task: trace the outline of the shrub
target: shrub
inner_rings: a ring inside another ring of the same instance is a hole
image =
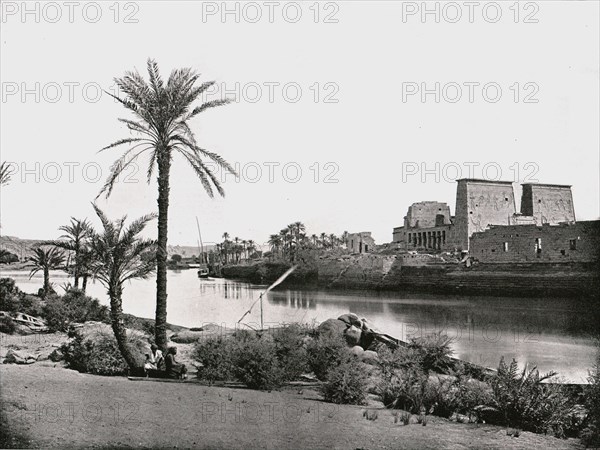
[[[0,263],[8,263],[8,264],[19,261],[19,259],[17,255],[8,251],[3,250],[1,251],[0,252]]]
[[[43,303],[40,297],[33,295],[21,293],[19,301],[19,311],[37,317],[43,317]]]
[[[202,369],[198,371],[198,377],[210,382],[230,380],[233,376],[233,368],[232,353],[233,347],[231,344],[231,338],[226,338],[220,336],[216,337],[210,337],[204,340],[199,340],[196,344],[194,349],[193,358],[203,364]]]
[[[248,332],[237,332],[234,336],[232,353],[233,357],[233,373],[236,379],[244,383],[249,387],[255,389],[270,389],[280,386],[284,381],[284,374],[276,355],[276,348],[273,339],[268,335],[259,335]]]
[[[282,370],[284,379],[288,381],[296,379],[308,370],[308,365],[307,352],[303,344],[303,340],[305,337],[305,333],[302,327],[297,324],[291,324],[275,330],[273,334],[276,356]]]
[[[79,330],[75,331],[71,330],[69,334],[72,338],[69,342],[63,344],[60,348],[68,368],[74,369],[80,372],[89,373],[100,375],[125,375],[128,371],[128,366],[119,351],[115,337],[107,331],[99,331],[90,336],[86,336]],[[140,367],[143,365],[143,354],[146,343],[136,336],[128,336],[129,345],[132,349]]]
[[[587,424],[581,434],[582,443],[587,447],[600,447],[600,348],[593,368],[588,377],[589,384],[586,393],[586,407],[588,411]],[[600,339],[596,344],[600,344]]]
[[[12,334],[16,331],[16,327],[13,321],[10,317],[6,316],[2,316],[1,318],[0,316],[0,332],[6,333],[8,334]]]
[[[322,333],[307,344],[307,355],[308,363],[310,368],[320,380],[325,380],[327,376],[328,371],[347,361],[353,357],[344,340],[341,335],[335,335],[328,333]]]
[[[43,315],[51,331],[66,331],[71,323],[82,323],[88,321],[93,321],[108,322],[108,308],[100,304],[98,300],[85,295],[82,291],[75,289],[71,289],[63,296],[52,296],[47,298],[46,304],[43,308]]]
[[[199,340],[195,346],[193,358],[204,365],[198,373],[199,378],[204,379],[210,382],[234,379],[244,383],[250,388],[261,389],[269,389],[280,386],[286,381],[293,380],[307,369],[306,351],[302,341],[304,333],[301,327],[296,325],[292,325],[276,330],[273,334],[261,333],[245,330],[238,330],[231,336],[218,336]]]
[[[439,373],[448,373],[452,366],[450,358],[453,352],[450,346],[453,340],[440,332],[432,334],[419,338],[411,338],[408,345],[408,349],[415,351],[419,358],[422,369],[427,373],[433,371]]]
[[[367,375],[362,363],[355,359],[349,359],[334,367],[328,372],[326,381],[322,387],[323,396],[326,401],[338,404],[350,404],[357,405],[364,404],[367,396]]]
[[[11,278],[0,278],[0,310],[10,312],[19,312],[19,298],[21,294],[20,290],[16,287],[15,280]]]
[[[490,380],[493,392],[492,406],[497,410],[502,418],[502,424],[511,427],[517,427],[524,430],[536,432],[550,432],[559,437],[564,437],[572,420],[571,413],[573,402],[560,385],[542,383],[546,380],[555,376],[554,372],[541,376],[535,367],[530,370],[526,368],[520,373],[515,359],[508,366],[502,357],[497,372]]]

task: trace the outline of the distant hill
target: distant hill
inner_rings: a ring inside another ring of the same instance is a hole
[[[0,236],[0,249],[6,250],[12,253],[17,255],[21,260],[33,255],[33,247],[39,244],[42,240],[21,239],[13,236]]]
[[[13,236],[0,236],[0,249],[3,249],[15,254],[21,259],[29,257],[33,254],[33,248],[44,240],[21,239]],[[184,257],[198,256],[200,252],[197,246],[189,246],[169,245],[167,250],[169,257],[174,254],[178,254]],[[204,246],[204,250],[207,251],[214,249],[214,245]]]
[[[177,254],[183,257],[187,257],[198,256],[200,252],[198,246],[188,246],[172,245],[168,245],[167,250],[169,257],[174,254]],[[206,252],[214,249],[214,245],[204,245],[204,251]]]

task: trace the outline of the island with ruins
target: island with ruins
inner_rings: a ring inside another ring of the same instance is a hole
[[[466,295],[473,294],[491,294],[505,296],[594,296],[599,282],[600,238],[600,220],[577,221],[570,185],[523,183],[519,211],[512,182],[480,179],[457,179],[455,215],[446,203],[434,201],[420,201],[409,206],[402,225],[393,228],[391,243],[377,245],[369,232],[347,233],[346,252],[342,254],[322,255],[310,261],[300,260],[298,273],[288,282],[310,282],[317,287],[394,290]],[[222,271],[226,277],[260,281],[275,279],[285,268],[263,261],[252,266],[228,266]]]

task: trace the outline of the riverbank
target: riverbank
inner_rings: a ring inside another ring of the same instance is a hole
[[[323,256],[308,264],[300,264],[297,270],[281,285],[290,288],[294,287],[328,289],[355,289],[381,291],[401,291],[407,293],[478,295],[491,295],[511,297],[550,297],[587,298],[597,301],[600,282],[600,265],[596,263],[538,263],[516,264],[476,264],[469,266],[453,261],[443,261],[435,258],[412,260],[410,255],[355,254],[339,256]],[[222,271],[225,278],[255,283],[271,283],[290,267],[289,263],[262,261],[251,265],[225,266]]]
[[[319,393],[312,389],[289,388],[270,392],[174,383],[133,382],[121,377],[107,377],[81,374],[47,362],[26,366],[0,365],[2,408],[0,412],[0,425],[3,429],[1,447],[60,448],[128,448],[133,447],[156,448],[382,448],[406,449],[529,448],[573,449],[581,447],[577,439],[562,439],[525,432],[516,437],[508,435],[505,428],[483,424],[461,424],[431,416],[426,427],[412,423],[407,426],[395,423],[391,411],[380,409],[381,405],[371,399],[369,407],[341,406],[323,403]],[[366,420],[363,414],[367,408],[378,412],[377,420]]]

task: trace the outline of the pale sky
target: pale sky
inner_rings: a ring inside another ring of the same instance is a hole
[[[129,134],[116,120],[129,114],[97,88],[112,89],[112,79],[136,68],[146,77],[146,58],[156,58],[165,79],[173,68],[192,67],[221,88],[206,99],[217,99],[225,89],[238,97],[235,103],[203,113],[191,122],[201,146],[218,153],[243,171],[239,182],[230,175],[225,181],[226,198],[211,200],[186,164],[177,158],[171,171],[170,244],[196,245],[196,215],[200,221],[205,243],[220,240],[223,232],[262,243],[289,223],[303,220],[309,234],[371,231],[378,244],[392,240],[392,228],[401,224],[410,203],[428,200],[447,201],[454,215],[456,168],[463,177],[572,184],[577,220],[597,219],[599,215],[599,2],[530,2],[515,10],[512,2],[500,2],[500,9],[483,1],[471,11],[460,1],[453,10],[444,3],[429,2],[428,8],[440,8],[439,24],[434,14],[420,16],[422,2],[347,1],[312,3],[275,2],[270,20],[268,2],[226,4],[233,11],[239,7],[239,24],[234,13],[221,17],[222,2],[149,2],[102,3],[76,2],[71,12],[65,2],[28,4],[31,13],[22,16],[22,2],[2,2],[1,71],[2,90],[0,147],[2,160],[16,163],[20,170],[1,192],[1,234],[25,238],[54,239],[70,216],[94,218],[90,203],[100,190],[111,164],[126,148],[97,153],[100,148]],[[157,183],[146,184],[144,158],[137,173],[129,173],[129,183],[119,183],[110,199],[97,202],[113,218],[126,214],[132,218],[156,210]],[[156,235],[155,223],[148,230],[148,236]],[[431,92],[421,98],[423,87]]]

